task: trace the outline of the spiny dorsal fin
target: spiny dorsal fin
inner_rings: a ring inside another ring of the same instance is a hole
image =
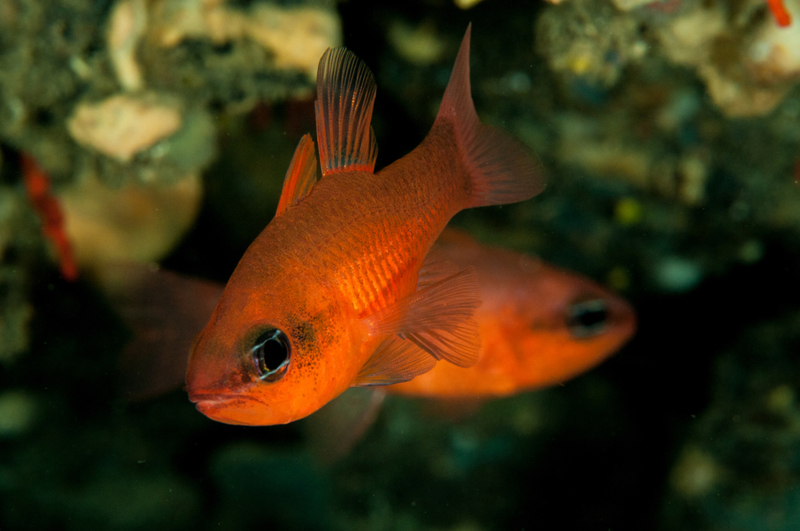
[[[344,47],[327,50],[320,60],[317,81],[317,99],[315,103],[318,142],[323,176],[342,171],[361,171],[373,173],[377,154],[377,144],[370,125],[376,91],[376,84],[372,73],[360,59]]]
[[[383,341],[377,348],[361,369],[351,386],[358,387],[395,384],[408,381],[433,369],[437,362],[434,357],[411,341],[392,336]]]
[[[453,275],[426,286],[369,316],[364,320],[373,335],[385,335],[396,334],[403,338],[411,341],[437,359],[444,359],[463,368],[477,364],[480,347],[480,338],[477,322],[474,317],[474,311],[481,303],[478,291],[477,272],[473,266]]]
[[[277,210],[276,216],[281,214],[308,194],[317,181],[316,160],[313,141],[310,134],[306,134],[300,140],[286,174]]]

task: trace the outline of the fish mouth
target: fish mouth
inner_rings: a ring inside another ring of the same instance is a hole
[[[259,425],[264,423],[258,421],[261,416],[259,412],[270,408],[260,401],[246,395],[223,394],[217,393],[198,393],[190,395],[190,401],[195,403],[196,409],[204,415],[213,420],[227,424],[242,425]]]
[[[222,412],[259,409],[267,406],[260,400],[244,394],[231,394],[207,392],[190,394],[189,399],[195,405],[196,409],[205,415],[215,420],[231,423],[225,420],[221,420],[220,416],[227,418],[228,414],[223,414]]]
[[[230,401],[249,400],[254,400],[246,395],[236,394],[231,394],[208,392],[189,393],[189,400],[193,403],[208,402],[213,403],[217,403]]]

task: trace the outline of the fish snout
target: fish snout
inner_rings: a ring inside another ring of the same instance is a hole
[[[214,400],[218,397],[236,396],[242,386],[241,378],[235,378],[239,372],[236,356],[224,356],[224,349],[209,341],[205,330],[200,332],[193,342],[190,353],[185,382],[190,401],[197,403],[204,400]]]
[[[635,310],[629,302],[620,297],[611,297],[608,302],[609,306],[610,320],[610,325],[616,329],[620,340],[620,344],[625,343],[635,332],[637,325],[637,319]]]
[[[265,422],[265,410],[270,411],[270,407],[247,395],[203,394],[190,395],[190,400],[196,403],[196,409],[212,420],[228,424],[241,425],[262,425],[268,424],[272,422]]]

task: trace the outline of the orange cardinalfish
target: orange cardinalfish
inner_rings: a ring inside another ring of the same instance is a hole
[[[409,380],[432,369],[440,358],[463,368],[476,364],[481,341],[473,314],[480,302],[474,267],[455,272],[437,260],[425,257],[449,219],[463,208],[511,203],[531,198],[544,188],[544,178],[534,157],[509,136],[479,122],[470,96],[468,27],[432,130],[414,151],[374,174],[377,145],[370,124],[376,89],[372,73],[355,55],[343,48],[328,50],[320,60],[315,104],[322,177],[317,183],[314,147],[309,135],[302,138],[287,172],[276,216],[247,250],[232,275],[206,327],[198,335],[191,350],[186,379],[189,396],[200,411],[212,419],[230,424],[267,425],[291,422],[311,414],[350,387],[390,384]]]
[[[437,248],[445,258],[460,267],[476,266],[482,304],[475,312],[482,340],[482,347],[478,364],[466,369],[439,363],[434,369],[407,382],[386,387],[390,393],[443,398],[474,398],[504,396],[561,383],[597,365],[629,340],[636,328],[635,312],[626,301],[586,278],[548,265],[537,259],[507,250],[482,245],[456,231],[447,230],[437,242]]]

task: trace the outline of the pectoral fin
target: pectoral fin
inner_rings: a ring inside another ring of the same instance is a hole
[[[433,246],[426,256],[418,274],[416,289],[418,290],[431,285],[455,274],[459,272],[458,266],[448,259],[446,255],[441,250],[437,244]]]
[[[480,339],[477,322],[474,318],[474,311],[480,304],[476,271],[474,267],[470,267],[426,286],[367,317],[365,321],[373,335],[397,335],[412,342],[438,360],[442,359],[462,367],[469,367],[477,363],[480,346]]]
[[[353,383],[353,387],[359,387],[383,385],[388,385],[408,381],[419,375],[430,371],[436,364],[436,360],[413,342],[396,336],[392,336],[383,341],[364,365]]]

